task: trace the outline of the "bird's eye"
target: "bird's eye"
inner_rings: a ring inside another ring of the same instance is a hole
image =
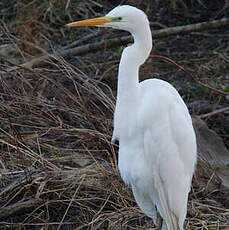
[[[122,17],[115,17],[111,20],[114,21],[121,21],[122,19]]]

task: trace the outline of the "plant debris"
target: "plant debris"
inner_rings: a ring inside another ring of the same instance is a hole
[[[121,1],[46,1],[36,0],[31,2],[24,0],[20,2],[3,0],[0,4],[2,25],[0,35],[0,144],[0,229],[109,229],[113,230],[124,229],[154,229],[153,222],[137,206],[131,191],[120,178],[117,166],[117,146],[110,144],[113,126],[113,114],[115,103],[118,64],[123,47],[104,48],[98,51],[75,57],[64,57],[55,51],[126,36],[126,32],[109,30],[104,32],[94,28],[67,30],[63,25],[73,20],[103,15]],[[166,56],[185,68],[200,81],[224,92],[229,92],[229,58],[228,54],[229,35],[227,27],[210,29],[201,32],[157,38],[153,54]],[[229,131],[228,98],[196,83],[180,69],[158,59],[149,58],[140,71],[141,80],[151,77],[161,78],[173,84],[185,100],[192,114],[202,118],[207,126],[213,130],[215,135],[219,135],[222,144],[229,148]],[[216,168],[200,155],[189,198],[188,213],[185,223],[185,229],[206,229],[211,230],[220,229],[225,230],[229,228],[229,191],[218,175]],[[131,1],[120,2],[137,6],[146,12],[155,28],[164,28],[220,19],[227,16],[228,8],[226,1],[209,2],[197,1],[190,3],[183,1],[143,1]],[[18,68],[22,64],[34,59],[41,55],[48,55],[55,54],[52,59],[46,59],[46,66]],[[201,152],[207,148],[198,147]],[[30,40],[27,36],[33,36]]]

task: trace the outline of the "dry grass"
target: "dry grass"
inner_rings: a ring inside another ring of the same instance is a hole
[[[116,79],[111,79],[116,73],[120,50],[104,51],[98,54],[92,54],[87,57],[76,59],[74,65],[56,54],[56,60],[50,61],[49,65],[32,70],[26,69],[20,69],[5,73],[6,69],[13,66],[10,62],[22,62],[31,58],[33,54],[25,53],[17,36],[13,36],[11,31],[4,29],[3,41],[12,45],[18,51],[16,55],[10,59],[2,55],[0,65],[0,101],[0,198],[0,229],[136,229],[148,229],[153,227],[152,221],[141,212],[134,201],[131,191],[125,186],[120,178],[117,168],[117,147],[110,144],[115,97],[115,86]],[[229,229],[229,205],[224,197],[227,192],[222,190],[219,180],[207,165],[202,162],[199,166],[195,176],[188,206],[188,214],[186,222],[187,229]],[[173,52],[173,58],[196,69],[196,73],[205,76],[202,80],[208,81],[210,75],[208,71],[210,67],[216,71],[218,63],[224,68],[220,79],[216,77],[215,82],[226,85],[226,80],[221,81],[226,75],[228,68],[222,47],[214,54],[210,60],[205,61],[203,57],[206,53],[198,56],[200,60],[195,60],[195,53],[186,64],[181,52]],[[189,85],[187,78],[184,82],[178,80],[177,72],[169,79],[180,85],[179,91],[184,93],[186,101],[191,104],[199,99],[194,95],[197,91],[200,98],[219,105],[225,105],[225,99],[200,90],[196,85]],[[154,71],[158,72],[165,78],[175,70],[170,67],[155,61]],[[76,12],[77,15],[88,15],[94,10],[94,5],[87,2],[89,10],[83,12],[84,7],[80,5]],[[158,44],[158,49],[154,52],[166,53],[163,39]],[[142,73],[148,73],[152,71],[149,66],[153,63],[149,63],[144,66]],[[172,47],[176,41],[171,39],[167,45]],[[221,129],[225,139],[228,138],[226,131]],[[45,39],[50,46],[49,32]],[[224,121],[219,119],[216,123],[220,126]],[[49,12],[47,16],[55,15],[56,11]],[[37,45],[42,53],[44,48]],[[163,69],[166,73],[159,72],[159,69]],[[199,112],[194,106],[195,114]],[[189,51],[183,50],[183,55]]]
[[[112,125],[112,115],[114,107],[114,97],[110,88],[106,85],[90,78],[81,71],[58,56],[56,62],[50,64],[50,69],[39,69],[32,71],[19,71],[2,75],[1,82],[1,96],[2,100],[0,112],[1,116],[0,136],[1,148],[1,204],[0,214],[2,227],[10,229],[44,227],[51,229],[140,229],[150,227],[151,220],[144,215],[137,207],[130,191],[122,182],[117,171],[117,164],[116,149],[110,144]],[[214,195],[219,193],[219,181],[215,178],[213,189],[206,190],[208,183],[212,183],[212,177],[206,176],[201,186],[198,177],[190,199],[187,223],[188,229],[221,229],[228,225],[229,211],[217,199],[213,199]]]

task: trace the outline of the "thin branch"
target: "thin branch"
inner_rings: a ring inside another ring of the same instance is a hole
[[[181,66],[171,59],[170,58],[158,55],[150,55],[150,57],[155,58],[161,59],[162,60],[168,63],[172,64],[176,66],[180,69],[182,70],[191,77],[193,81],[194,81],[200,85],[204,86],[204,87],[209,89],[219,94],[226,95],[224,96],[229,95],[229,93],[227,92],[222,91],[215,88],[211,86],[200,81],[196,78],[188,71],[183,67]]]
[[[180,34],[185,34],[193,32],[201,31],[209,29],[213,29],[223,27],[227,25],[229,25],[229,18],[223,18],[219,20],[214,20],[205,22],[187,25],[183,26],[179,26],[170,28],[163,29],[156,31],[152,31],[152,36],[153,38],[164,37],[171,35]]]
[[[85,176],[83,176],[83,178],[81,180],[74,193],[66,210],[65,211],[65,212],[57,229],[58,230],[60,229],[64,222],[64,220],[73,202],[78,192],[80,187],[81,187],[83,180],[84,182]]]
[[[6,207],[2,207],[0,211],[0,218],[4,218],[15,214],[23,210],[24,211],[29,208],[35,207],[40,204],[44,202],[43,201],[42,199],[32,198],[32,199],[25,201],[21,201],[10,205]]]
[[[206,33],[192,32],[191,35],[198,36],[206,37],[221,38],[229,38],[229,34],[212,34]]]
[[[223,113],[224,112],[229,111],[229,106],[227,107],[215,110],[211,112],[205,114],[199,115],[200,118],[204,118],[215,115],[219,113]]]
[[[68,45],[62,48],[64,50],[70,49],[81,44],[82,43],[91,39],[92,38],[98,37],[97,36],[102,34],[103,32],[103,30],[100,30],[94,33],[89,34],[85,36],[80,39],[75,41]]]
[[[131,36],[125,36],[123,37],[110,39],[91,44],[86,45],[65,50],[61,50],[35,58],[30,61],[20,65],[20,66],[25,67],[32,68],[40,66],[47,62],[50,59],[55,59],[55,56],[58,55],[63,56],[61,57],[76,56],[81,55],[86,53],[93,52],[100,50],[114,47],[122,45],[125,45],[131,42],[132,40]],[[179,34],[186,34],[192,32],[200,31],[204,30],[217,28],[222,27],[229,25],[229,18],[222,18],[224,19],[210,21],[206,22],[193,24],[184,26],[179,26],[170,28],[162,29],[156,31],[152,31],[152,37],[155,38],[165,37],[167,36]],[[18,67],[14,67],[6,70],[6,72],[12,71],[13,70],[18,69]]]

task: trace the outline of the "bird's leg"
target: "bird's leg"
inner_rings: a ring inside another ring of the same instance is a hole
[[[116,143],[117,140],[118,142],[118,139],[115,131],[114,129],[112,137],[111,142],[112,145]]]
[[[157,210],[157,217],[156,230],[161,230],[162,228],[163,219],[162,218],[159,212]]]
[[[161,230],[168,230],[167,225],[165,220],[162,220],[162,226]],[[177,230],[178,230],[178,229],[177,228]]]

